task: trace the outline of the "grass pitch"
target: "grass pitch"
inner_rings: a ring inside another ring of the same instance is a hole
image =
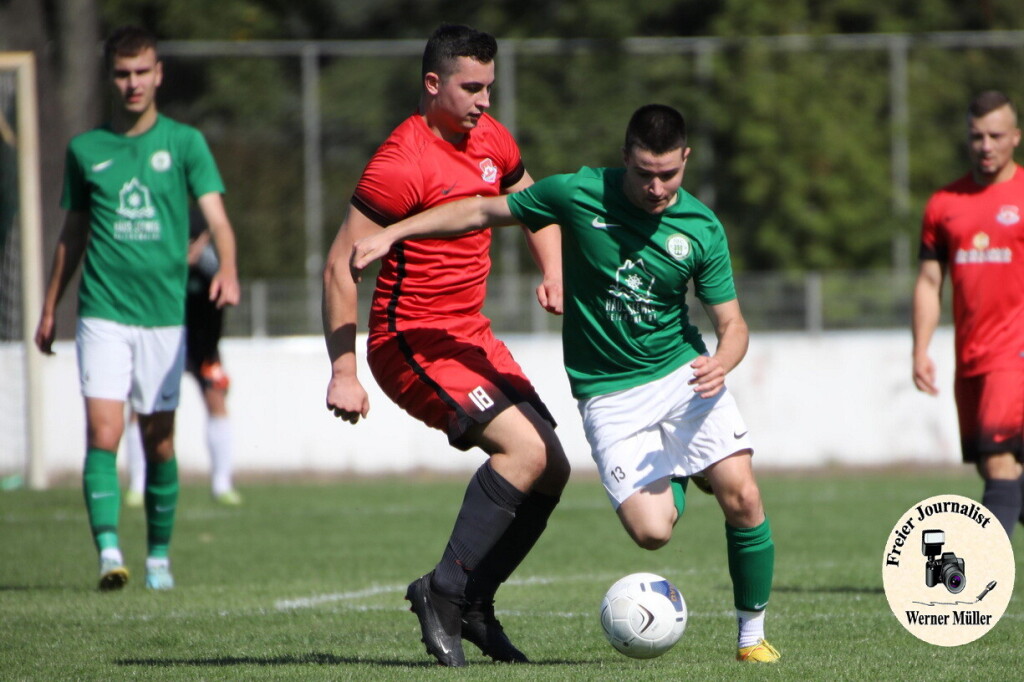
[[[1020,574],[1008,610],[996,627],[979,640],[960,647],[936,647],[917,640],[893,617],[882,589],[881,560],[893,525],[912,504],[936,494],[979,495],[980,483],[971,469],[949,471],[761,473],[759,477],[778,548],[775,583],[766,632],[784,657],[774,666],[735,663],[735,628],[721,514],[713,499],[691,489],[686,513],[670,545],[654,553],[634,548],[610,508],[599,483],[587,472],[577,472],[539,545],[499,594],[498,613],[511,637],[534,661],[526,666],[495,665],[466,643],[469,667],[459,672],[437,667],[419,642],[418,624],[402,597],[409,581],[430,569],[440,555],[464,490],[465,480],[404,478],[321,482],[253,483],[242,488],[246,504],[238,509],[215,506],[202,483],[183,488],[172,553],[177,588],[158,594],[143,589],[144,524],[141,510],[122,510],[122,542],[132,579],[121,593],[100,593],[95,589],[97,561],[88,533],[80,489],[69,487],[43,492],[0,492],[0,679],[116,679],[487,680],[758,679],[857,680],[1011,679],[1019,675],[1019,645],[1024,634]],[[605,642],[596,613],[604,591],[620,576],[646,570],[668,576],[683,592],[690,610],[689,628],[680,643],[661,658],[638,662],[619,655]],[[1022,533],[1019,528],[1013,543],[1020,567]]]

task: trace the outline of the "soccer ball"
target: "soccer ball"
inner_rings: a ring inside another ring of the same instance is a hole
[[[613,584],[604,596],[601,606],[601,623],[607,639],[616,650],[632,658],[653,658],[664,654],[681,638],[687,625],[688,611],[684,598],[677,588],[664,578],[653,573],[635,573],[626,576]]]

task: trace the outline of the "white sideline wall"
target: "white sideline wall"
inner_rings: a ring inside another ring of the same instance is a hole
[[[960,462],[957,421],[952,394],[953,350],[952,329],[940,328],[932,342],[933,356],[939,369],[941,394],[935,398],[916,392],[911,381],[911,342],[908,330],[886,331],[754,334],[745,360],[727,379],[751,431],[756,450],[755,461],[760,467],[811,467],[825,465],[879,465],[920,462],[944,464]],[[446,472],[475,469],[484,459],[481,451],[460,452],[449,447],[443,433],[427,428],[398,409],[378,390],[361,354],[359,372],[372,404],[368,418],[353,426],[336,418],[324,408],[329,365],[322,337],[227,339],[222,342],[222,358],[232,381],[228,404],[234,427],[236,473],[310,472],[371,474],[423,470]],[[43,358],[44,447],[49,477],[79,473],[84,451],[84,420],[73,341],[55,344],[56,355]],[[574,468],[590,471],[593,467],[561,361],[561,349],[558,335],[504,335],[504,339],[559,422],[558,431]],[[194,379],[185,376],[177,424],[177,450],[182,473],[201,474],[209,470],[204,440],[205,414]],[[365,348],[363,336],[356,347]]]

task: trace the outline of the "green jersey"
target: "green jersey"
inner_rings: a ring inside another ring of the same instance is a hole
[[[154,126],[140,136],[128,137],[103,127],[73,137],[67,150],[62,207],[72,211],[88,211],[90,232],[79,290],[79,316],[100,318],[135,326],[153,327],[183,325],[189,229],[189,199],[225,189],[211,153],[200,131],[159,115]]]
[[[725,303],[736,297],[726,236],[713,212],[681,188],[675,202],[660,215],[651,215],[628,200],[623,189],[625,169],[583,168],[575,173],[548,177],[506,199],[514,217],[534,231],[555,222],[562,228],[564,293],[563,354],[572,392],[575,398],[586,398],[638,386],[667,375],[707,350],[697,329],[689,320],[685,295],[691,279],[698,299],[707,304]]]

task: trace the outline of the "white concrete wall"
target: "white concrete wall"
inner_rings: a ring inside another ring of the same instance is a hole
[[[953,349],[951,329],[940,329],[932,343],[943,390],[937,399],[916,392],[910,380],[910,333],[902,330],[819,334],[754,334],[747,357],[728,379],[753,434],[759,466],[873,465],[920,461],[951,463],[960,461],[955,409],[952,396]],[[336,419],[324,408],[329,366],[322,338],[303,338],[256,340],[228,339],[222,343],[222,354],[233,383],[228,402],[235,424],[236,472],[397,472],[421,469],[447,471],[474,469],[484,458],[478,450],[464,454],[449,447],[443,434],[425,427],[392,405],[378,390],[364,364],[359,368],[372,403],[369,418],[354,426]],[[45,452],[50,476],[79,472],[83,455],[84,424],[73,343],[57,343],[55,355],[44,360]],[[559,338],[552,336],[507,335],[505,340],[560,423],[558,431],[576,469],[593,467],[562,366]],[[186,376],[178,418],[177,449],[182,472],[200,473],[207,470],[203,423],[205,416],[194,380]]]

